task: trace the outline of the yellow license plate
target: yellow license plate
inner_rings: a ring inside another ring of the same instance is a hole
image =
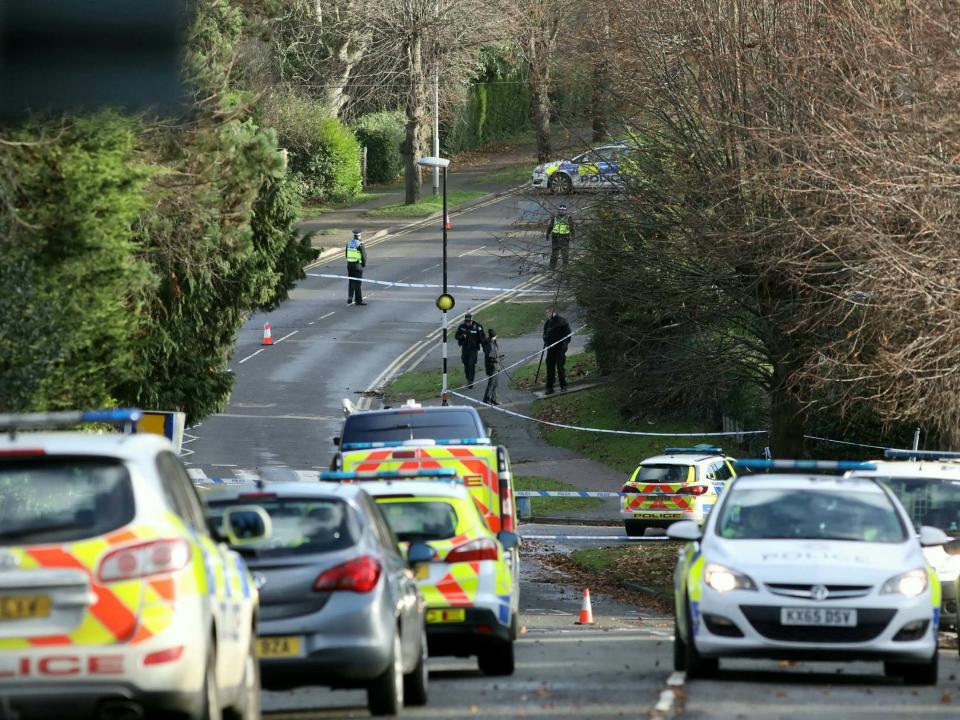
[[[274,658],[275,657],[295,657],[301,655],[301,638],[296,636],[274,636],[272,637],[262,637],[257,639],[257,653],[258,657]]]
[[[464,622],[466,615],[464,609],[433,609],[426,612],[426,623],[432,623],[459,622]]]
[[[8,596],[0,596],[0,620],[5,620],[49,617],[51,608],[51,602],[48,595],[26,595]]]
[[[429,565],[425,563],[421,563],[423,564],[416,565],[414,571],[414,578],[418,580],[425,579],[429,577]]]

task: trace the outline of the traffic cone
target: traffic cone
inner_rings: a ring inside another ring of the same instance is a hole
[[[589,588],[584,588],[582,592],[582,600],[579,618],[575,624],[584,625],[594,624]]]
[[[452,225],[449,214],[448,212],[446,215],[445,213],[445,219],[444,223],[445,229],[449,230],[452,229]]]
[[[264,326],[262,345],[272,345],[273,343],[270,324],[268,321]]]

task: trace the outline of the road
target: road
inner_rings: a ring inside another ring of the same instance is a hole
[[[942,649],[939,687],[907,688],[882,676],[880,664],[786,664],[769,661],[724,661],[718,680],[687,682],[672,670],[672,620],[596,595],[593,600],[596,626],[575,626],[581,592],[528,553],[524,558],[521,594],[521,625],[526,628],[517,645],[517,672],[510,678],[486,678],[470,660],[431,659],[430,705],[404,711],[405,718],[665,718],[765,720],[803,718],[943,718],[960,716],[953,700],[960,702],[960,661],[956,649]],[[307,277],[277,311],[251,318],[241,331],[231,367],[236,375],[236,386],[228,409],[189,431],[186,460],[194,477],[312,477],[327,466],[341,418],[341,398],[361,399],[363,392],[379,385],[386,372],[414,361],[435,343],[423,343],[412,353],[408,350],[437,330],[439,312],[432,306],[438,290],[368,287],[368,307],[347,307],[345,281]],[[531,278],[519,272],[518,257],[499,242],[529,199],[506,197],[457,217],[449,241],[450,283],[512,288]],[[367,277],[394,282],[439,282],[439,226],[432,222],[371,246]],[[313,688],[263,695],[266,718],[367,718],[364,693]],[[537,541],[560,553],[586,546],[624,543],[604,538],[624,537],[621,527],[523,525],[520,532],[525,536],[563,535],[559,539]],[[459,312],[490,299],[494,293],[453,290]],[[343,271],[342,258],[311,268],[313,274]],[[275,345],[261,347],[261,327],[270,321]]]

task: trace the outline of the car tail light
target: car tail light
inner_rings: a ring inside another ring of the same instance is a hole
[[[640,490],[636,486],[630,485],[626,485],[621,489],[621,493],[628,494],[639,494]]]
[[[175,572],[185,567],[191,559],[191,545],[185,540],[179,539],[157,540],[118,549],[106,555],[99,564],[98,579],[103,582],[112,582]]]
[[[496,541],[491,538],[479,538],[458,546],[451,550],[445,558],[445,562],[449,563],[458,562],[473,562],[487,560],[497,560],[499,555],[499,550]]]
[[[691,485],[682,487],[677,490],[677,494],[692,495],[702,495],[708,492],[709,488],[704,485]]]
[[[145,656],[143,663],[145,665],[158,665],[179,660],[183,653],[184,649],[184,645],[179,645],[163,650],[153,652]]]
[[[378,560],[369,556],[361,556],[324,571],[314,582],[313,590],[318,592],[342,590],[363,593],[369,592],[375,588],[381,573],[381,566]]]
[[[41,456],[46,454],[44,449],[35,448],[22,448],[18,449],[8,449],[0,450],[0,456],[8,457],[27,456]]]

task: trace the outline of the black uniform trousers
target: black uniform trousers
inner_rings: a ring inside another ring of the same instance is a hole
[[[569,257],[570,239],[570,234],[551,234],[551,248],[550,265],[551,269],[556,269],[558,258],[562,256],[562,264],[566,265]]]
[[[478,348],[469,349],[464,347],[461,352],[461,357],[467,382],[471,387],[474,383],[476,366],[478,359]]]
[[[348,282],[348,301],[355,301],[357,304],[363,302],[362,291],[361,287],[363,283],[358,279],[363,277],[363,266],[358,262],[347,262],[347,269],[349,278],[358,278],[357,280],[351,279]]]
[[[546,352],[546,364],[547,372],[546,385],[548,390],[552,390],[554,386],[555,376],[559,381],[560,389],[565,389],[566,385],[565,370],[566,350],[564,342],[549,348]]]

